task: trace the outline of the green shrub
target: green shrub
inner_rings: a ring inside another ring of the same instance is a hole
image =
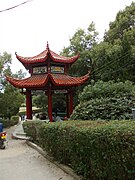
[[[133,83],[130,81],[120,82],[116,82],[112,81],[104,82],[100,80],[93,85],[89,85],[85,87],[83,91],[79,96],[80,103],[81,102],[83,102],[88,101],[92,99],[100,98],[113,97],[118,96],[116,95],[122,96],[126,94],[130,95],[128,96],[132,96],[134,95],[134,91],[135,89]]]
[[[13,121],[17,121],[18,123],[19,119],[19,116],[11,116],[11,120]]]
[[[88,85],[80,95],[79,97],[80,103],[79,105],[75,107],[74,113],[72,114],[70,118],[74,120],[78,119],[87,120],[92,119],[90,120],[104,119],[109,120],[114,119],[112,120],[119,119],[132,119],[132,110],[131,110],[134,106],[135,104],[134,87],[132,83],[128,81],[124,82],[126,83],[121,82],[115,83],[112,81],[107,82],[99,81],[94,86]]]
[[[135,161],[135,121],[131,120],[120,121],[114,120],[116,121],[70,121],[59,123],[51,123],[38,126],[37,136],[39,137],[38,142],[42,148],[59,161],[68,165],[72,167],[77,174],[82,175],[86,179],[116,179],[123,180],[128,179],[132,180],[135,176],[135,171],[134,167]],[[30,126],[31,130],[33,128]]]
[[[75,109],[74,112],[70,118],[74,120],[80,119],[85,120],[90,120],[88,119],[95,120],[99,119],[106,120],[113,120],[118,119],[116,120],[127,119],[132,119],[132,112],[131,107],[133,107],[133,104],[131,99],[127,99],[126,97],[117,97],[119,96],[111,98],[110,97],[97,99],[93,99],[89,101],[84,103],[80,103]]]
[[[24,132],[28,135],[27,136],[31,138],[29,139],[33,142],[38,143],[38,131],[40,126],[44,124],[44,122],[37,120],[33,121],[35,120],[31,120],[23,122],[22,126],[23,125]]]
[[[3,123],[4,128],[5,128],[15,125],[19,122],[19,116],[13,116],[10,120],[8,119],[1,119],[0,122]]]

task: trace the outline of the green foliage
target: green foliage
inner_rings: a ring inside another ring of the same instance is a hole
[[[53,112],[57,112],[55,113],[61,112],[65,112],[66,108],[66,98],[65,94],[55,94],[53,97],[53,105],[52,103],[53,108]]]
[[[110,28],[108,32],[106,32],[105,37],[105,41],[113,43],[115,40],[116,39],[122,39],[124,35],[126,29],[127,30],[133,30],[131,29],[135,27],[135,3],[133,2],[132,1],[131,5],[126,7],[123,11],[119,11],[116,16],[116,18],[114,22],[110,22],[109,27],[110,25]]]
[[[53,105],[53,112],[58,112],[56,111],[65,112],[66,106],[65,102],[66,100],[65,95],[63,94],[54,94],[56,95],[52,96],[53,100],[52,103],[53,101],[52,107]],[[47,101],[47,97],[44,92],[33,96],[33,105],[36,105],[36,107],[41,108],[42,113],[43,112],[46,112],[48,104]]]
[[[80,104],[76,106],[71,118],[72,119],[77,120],[75,119],[90,120],[105,119],[109,120],[122,119],[131,119],[132,117],[132,113],[131,109],[135,106],[134,85],[129,81],[124,82],[126,83],[120,82],[115,83],[112,81],[107,82],[99,81],[93,85],[89,85],[84,88],[83,92],[79,95]]]
[[[97,43],[97,39],[98,33],[95,29],[95,24],[92,22],[88,27],[86,31],[83,29],[79,28],[72,37],[71,39],[70,37],[70,46],[66,48],[64,48],[61,54],[65,56],[72,56],[77,54],[78,53],[80,54],[80,58],[74,63],[70,69],[69,73],[75,76],[80,76],[86,74],[92,67],[92,63],[90,55],[90,51],[94,45],[95,46]]]
[[[2,117],[9,118],[10,120],[11,116],[17,115],[16,114],[18,113],[19,109],[19,108],[24,101],[24,98],[17,89],[10,85],[6,85],[5,89],[4,94],[0,94],[0,113]]]
[[[104,119],[108,120],[123,119],[131,119],[132,117],[132,113],[131,108],[133,107],[133,103],[131,99],[126,99],[126,97],[122,97],[118,96],[117,97],[111,98],[106,98],[94,99],[84,103],[80,103],[75,109],[74,113],[72,114],[71,119],[75,120],[79,119],[84,120],[89,120]]]
[[[33,105],[34,105],[39,108],[41,108],[42,111],[45,111],[47,107],[47,96],[43,93],[45,92],[40,92],[42,93],[35,94],[32,99],[33,101]]]
[[[135,60],[135,12],[135,3],[130,4],[132,5],[126,7],[124,11],[120,11],[117,13],[115,21],[110,23],[110,27],[108,31],[106,32],[104,36],[104,40],[98,44],[99,45],[93,47],[91,51],[91,57],[93,61],[94,71],[94,78],[95,80],[100,79],[106,81],[111,80],[115,80],[119,79],[122,81],[128,80],[133,81],[135,81],[135,74],[134,70],[135,66],[134,60]]]
[[[39,127],[43,125],[45,123],[43,121],[35,120],[36,121],[32,120],[28,120],[30,121],[26,121],[22,124],[23,126],[24,132],[26,133],[29,138],[30,136],[30,140],[33,142],[37,143],[38,145],[38,138],[39,140],[38,135]]]
[[[19,121],[19,116],[11,116],[11,121]]]
[[[18,71],[16,74],[12,74],[10,66],[12,61],[11,54],[9,54],[6,52],[5,52],[1,55],[0,53],[0,84],[4,85],[3,86],[3,90],[0,93],[0,116],[6,118],[4,119],[8,119],[12,118],[10,117],[17,114],[19,110],[19,108],[24,101],[24,97],[21,95],[19,91],[12,86],[8,84],[6,80],[5,75],[9,75],[15,77],[21,78],[24,77],[24,73],[22,73],[22,70]]]
[[[3,123],[4,128],[10,127],[17,124],[19,121],[19,116],[15,116],[13,117],[9,120],[10,119],[0,119],[0,123]]]
[[[72,65],[70,68],[68,73],[72,76],[82,76],[86,74],[93,69],[93,62],[91,58],[91,52],[92,48],[96,46],[98,41],[98,32],[96,31],[94,22],[91,22],[86,30],[84,29],[79,28],[70,39],[70,44],[68,47],[64,47],[64,48],[61,53],[61,55],[69,57],[75,55],[76,55],[79,53],[80,56],[78,60],[74,63]],[[77,87],[78,92],[77,90],[75,97],[74,95],[74,104],[76,104],[78,103],[77,96],[79,91],[82,91],[83,86],[81,87]],[[86,83],[83,85],[86,86]]]
[[[25,74],[21,69],[14,74],[11,75],[15,78],[22,79],[26,76],[26,72]]]
[[[127,94],[130,96],[131,95],[133,95],[135,87],[134,89],[134,87],[133,83],[129,81],[123,82],[119,82],[109,81],[107,82],[99,81],[97,82],[93,85],[89,85],[85,87],[82,93],[80,94],[79,99],[82,102],[90,100],[95,98],[99,98],[104,97],[102,98],[110,97],[114,97],[119,95],[120,96]]]
[[[2,76],[8,73],[11,73],[10,67],[11,61],[11,54],[9,54],[6,52],[5,52],[1,55],[0,53],[0,75]]]
[[[90,69],[94,73],[90,76],[96,81],[100,79],[104,81],[121,79],[119,80],[123,81],[128,80],[135,81],[135,70],[134,72],[135,66],[135,5],[134,1],[130,6],[127,6],[124,10],[117,13],[116,18],[114,22],[110,22],[109,26],[109,30],[105,32],[103,41],[98,42],[98,34],[96,30],[93,22],[88,26],[87,30],[79,28],[70,39],[70,45],[64,48],[61,54],[66,56],[70,56],[80,53],[80,58],[71,66],[70,73],[72,75],[80,76],[86,74]]]
[[[61,123],[53,123],[45,124],[42,126],[38,126],[38,139],[41,146],[44,149],[57,160],[68,165],[72,167],[77,174],[82,175],[86,179],[122,179],[120,180],[129,179],[134,179],[135,173],[134,165],[135,159],[135,130],[135,121],[127,120],[129,121],[119,121],[69,121]],[[32,129],[31,124],[27,124],[27,128]],[[35,123],[35,126],[33,122],[33,126],[37,128]]]

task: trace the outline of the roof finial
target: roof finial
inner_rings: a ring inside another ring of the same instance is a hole
[[[47,40],[47,44],[46,49],[49,50],[49,45]]]

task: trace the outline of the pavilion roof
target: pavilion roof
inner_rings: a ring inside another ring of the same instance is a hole
[[[8,81],[14,86],[18,88],[44,88],[48,82],[48,81],[52,83],[53,85],[57,87],[61,86],[69,87],[74,86],[78,86],[84,83],[88,80],[89,76],[89,73],[84,76],[80,77],[72,77],[68,75],[62,74],[49,74],[37,75],[33,75],[25,79],[15,79],[8,76],[6,77],[7,81]]]
[[[71,64],[75,62],[79,57],[79,54],[76,55],[71,57],[67,57],[59,55],[49,49],[49,46],[47,42],[47,45],[46,50],[45,50],[39,54],[35,56],[31,57],[24,57],[17,55],[17,53],[15,53],[16,55],[16,58],[27,68],[31,65],[33,64],[42,63],[46,62],[49,57],[53,62],[58,63]]]

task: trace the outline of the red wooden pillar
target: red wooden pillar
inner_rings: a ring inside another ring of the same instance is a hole
[[[69,95],[69,114],[71,115],[73,112],[73,94],[72,90],[70,90]]]
[[[27,119],[32,119],[32,98],[31,91],[27,89],[26,90],[26,115]]]
[[[49,87],[47,95],[48,95],[48,116],[50,120],[50,122],[53,122],[52,113],[52,96],[51,87]]]
[[[70,105],[69,102],[70,104],[69,99],[69,94],[67,92],[66,97],[66,106],[67,114],[67,118],[69,118],[70,117],[69,106]]]

